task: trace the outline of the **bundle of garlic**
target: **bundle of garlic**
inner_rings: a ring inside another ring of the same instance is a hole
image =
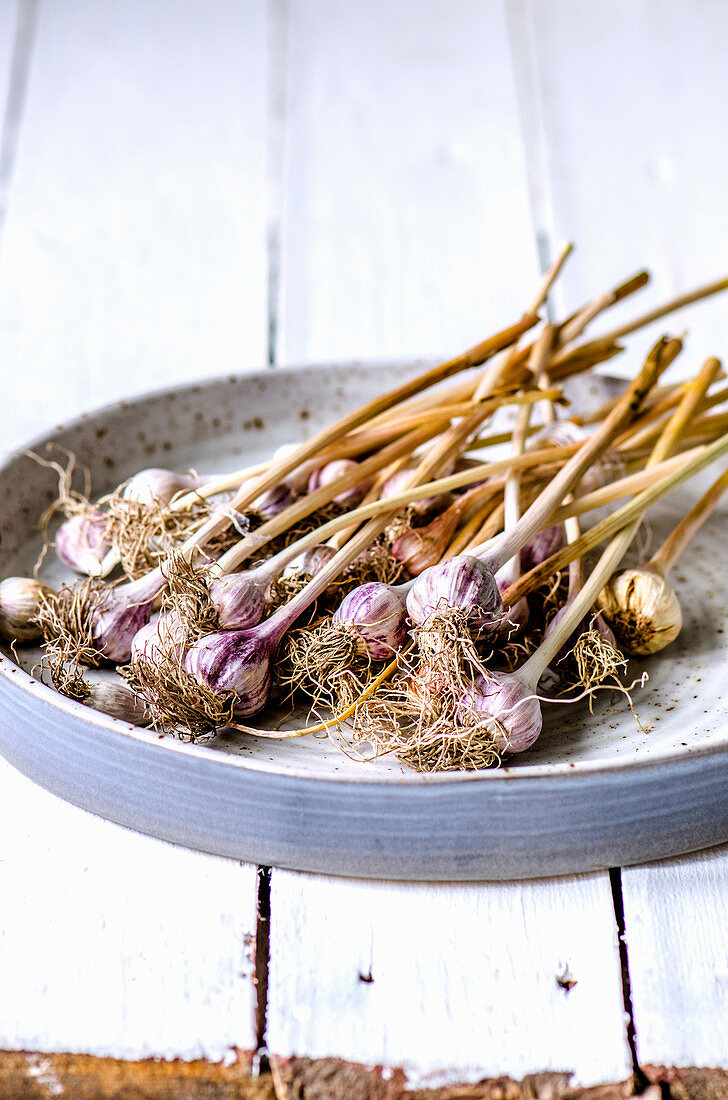
[[[195,740],[230,725],[263,736],[300,736],[318,729],[338,729],[349,745],[367,742],[419,769],[482,768],[531,746],[541,730],[539,682],[550,667],[562,683],[559,697],[584,698],[604,685],[619,686],[629,656],[666,645],[680,621],[664,577],[694,530],[706,518],[724,487],[723,475],[641,572],[616,573],[647,509],[728,450],[728,418],[716,409],[728,394],[711,388],[723,372],[713,359],[686,385],[659,385],[662,374],[683,348],[680,339],[661,338],[622,395],[596,409],[571,409],[559,383],[622,352],[621,338],[680,306],[728,287],[728,280],[712,284],[588,342],[579,338],[596,316],[646,285],[643,272],[556,324],[546,323],[524,343],[570,250],[566,246],[552,265],[522,319],[467,351],[362,406],[303,443],[281,448],[266,462],[220,476],[145,469],[99,500],[73,486],[75,459],[38,458],[59,474],[58,499],[41,519],[46,531],[59,511],[66,517],[54,534],[55,553],[68,568],[87,576],[54,591],[39,581],[8,577],[0,586],[0,634],[21,645],[42,638],[43,662],[58,690],[114,715]],[[330,714],[316,725],[272,734],[245,724],[273,702],[292,696]],[[579,518],[631,498],[582,532]],[[116,666],[120,679],[100,685],[87,669]],[[585,579],[585,556],[607,539],[611,541]],[[495,431],[495,414],[512,418],[512,429]],[[674,620],[665,630],[663,603]]]

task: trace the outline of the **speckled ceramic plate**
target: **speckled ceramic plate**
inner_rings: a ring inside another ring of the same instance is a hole
[[[62,697],[30,675],[34,653],[0,656],[0,751],[25,774],[62,797],[119,823],[184,845],[248,861],[337,874],[414,879],[491,879],[549,875],[651,860],[728,840],[728,713],[725,634],[728,579],[724,572],[726,513],[718,511],[690,548],[673,577],[683,603],[686,627],[677,643],[645,665],[651,679],[635,698],[640,725],[622,701],[601,697],[591,714],[587,705],[547,707],[544,732],[533,750],[497,772],[418,776],[390,757],[367,763],[348,758],[330,739],[313,737],[274,741],[224,731],[205,746],[190,745],[127,725]],[[101,410],[47,436],[72,451],[91,469],[95,491],[100,493],[147,464],[216,472],[257,461],[282,442],[298,439],[413,371],[413,364],[351,365],[232,376],[160,393]],[[21,454],[0,469],[0,575],[27,572],[38,550],[36,518],[54,495],[54,476]],[[671,496],[652,520],[656,540],[695,495],[696,484]],[[599,399],[599,381],[576,385],[591,403]],[[46,438],[31,445],[39,453]]]

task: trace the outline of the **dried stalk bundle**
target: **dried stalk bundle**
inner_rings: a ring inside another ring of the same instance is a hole
[[[45,663],[59,692],[194,742],[228,725],[269,737],[295,735],[259,730],[244,724],[277,697],[305,704],[353,755],[392,754],[420,771],[486,768],[531,747],[541,730],[541,701],[586,699],[605,687],[624,692],[630,654],[656,651],[680,631],[679,602],[665,575],[714,508],[728,483],[723,473],[652,559],[635,570],[618,568],[649,509],[679,484],[728,452],[728,388],[715,388],[725,374],[713,358],[686,384],[664,384],[662,375],[682,349],[682,340],[664,337],[655,344],[622,394],[593,408],[572,408],[559,387],[562,380],[626,352],[623,338],[680,305],[728,288],[728,281],[715,282],[593,339],[582,337],[595,318],[646,285],[642,271],[557,322],[540,323],[540,312],[572,248],[562,248],[520,320],[459,355],[351,412],[304,443],[284,447],[262,463],[219,476],[144,470],[95,501],[75,455],[35,457],[58,477],[57,498],[39,519],[50,546],[50,526],[65,516],[53,539],[57,555],[85,578],[54,593],[34,579],[10,578],[0,584],[0,632],[19,645],[42,635]],[[102,693],[88,670],[115,665],[121,680]],[[546,698],[540,682],[549,669],[558,693]],[[593,522],[595,508],[610,510]],[[606,543],[597,562],[588,558]]]

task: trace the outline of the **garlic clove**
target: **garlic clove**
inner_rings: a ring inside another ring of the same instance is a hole
[[[539,565],[565,546],[565,534],[563,524],[559,524],[542,529],[521,549],[521,563],[524,573]]]
[[[9,577],[0,582],[0,636],[10,641],[21,643],[31,642],[40,638],[42,633],[38,626],[33,621],[38,611],[43,595],[52,595],[52,590],[44,584],[32,578],[18,577]]]
[[[620,648],[629,655],[647,655],[658,652],[677,638],[682,627],[682,614],[678,598],[672,586],[660,575],[648,569],[626,569],[615,575],[601,593],[598,599],[598,605],[608,624],[613,630]]]
[[[239,717],[250,717],[264,708],[269,696],[272,682],[271,665],[273,649],[254,627],[246,631],[217,632],[204,637],[190,646],[184,659],[184,670],[199,682],[218,692],[233,691],[237,697],[234,714]]]

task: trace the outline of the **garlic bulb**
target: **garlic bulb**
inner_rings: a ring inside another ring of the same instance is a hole
[[[115,663],[121,663],[130,660],[132,643],[135,635],[150,619],[155,599],[165,586],[166,581],[160,570],[155,571],[135,581],[110,589],[93,613],[92,630],[94,644],[105,660]]]
[[[253,502],[252,510],[265,521],[275,518],[297,499],[298,494],[289,484],[284,481],[265,492]]]
[[[197,488],[201,484],[200,479],[192,475],[181,474],[161,468],[148,468],[138,472],[127,483],[122,493],[122,498],[128,500],[137,502],[150,507],[154,505],[167,505],[178,492]]]
[[[532,685],[525,681],[516,673],[489,672],[488,677],[478,676],[471,690],[464,695],[458,713],[459,720],[465,724],[474,719],[487,724],[497,749],[504,753],[520,753],[531,747],[539,736],[542,726],[541,708]]]
[[[403,564],[410,576],[418,576],[426,569],[438,563],[449,546],[460,515],[449,508],[425,527],[410,528],[394,540],[391,545],[392,556]]]
[[[573,491],[576,496],[584,495],[617,479],[623,471],[624,465],[617,451],[613,448],[607,448],[597,461],[587,470]],[[531,437],[526,449],[531,451],[554,447],[567,446],[588,439],[588,432],[567,419],[547,425]]]
[[[162,656],[176,658],[180,655],[187,641],[187,631],[175,610],[162,612],[157,618],[141,627],[134,636],[131,643],[131,661],[137,660],[140,656],[151,662],[158,661]]]
[[[98,511],[87,515],[80,514],[71,517],[62,523],[56,534],[54,543],[57,556],[67,566],[77,572],[91,576],[99,575],[101,562],[111,548],[111,543],[105,536],[107,528],[107,516],[102,512]]]
[[[309,478],[308,487],[309,493],[330,484],[356,468],[359,464],[351,459],[336,459],[313,471]],[[342,492],[333,498],[335,502],[352,507],[362,499],[371,482],[367,481]]]
[[[23,577],[9,577],[0,582],[0,636],[8,640],[23,643],[32,641],[41,637],[41,630],[32,622],[37,613],[42,595],[51,595],[51,589],[37,580]]]
[[[299,555],[288,564],[283,571],[282,576],[290,578],[303,576],[310,577],[314,576],[329,563],[336,553],[336,549],[326,544],[321,544]]]
[[[452,609],[463,612],[467,618],[469,627],[477,633],[491,632],[501,619],[502,604],[496,581],[490,569],[478,559],[467,555],[459,555],[427,569],[416,578],[407,595],[407,611],[415,623],[421,624],[437,613],[446,613]]]
[[[197,681],[219,692],[233,691],[237,696],[234,713],[239,717],[247,717],[256,714],[265,706],[270,693],[272,681],[271,662],[277,640],[271,643],[266,632],[257,627],[247,630],[218,632],[205,636],[190,646],[184,659],[183,669]]]
[[[399,595],[390,586],[377,582],[368,582],[349,593],[344,599],[333,615],[333,623],[348,626],[356,632],[369,655],[374,660],[391,659],[403,645],[407,636],[407,617],[404,603]]]
[[[218,613],[219,625],[221,629],[244,629],[255,625],[261,621],[265,612],[265,585],[256,584],[250,572],[237,573],[211,580],[209,588],[210,598]]]
[[[380,499],[383,500],[406,491],[410,487],[411,477],[417,465],[412,465],[396,472],[386,479],[380,490]],[[409,505],[410,510],[417,515],[426,515],[431,512],[439,512],[448,506],[452,499],[450,494],[438,494],[433,496],[422,498],[412,501]],[[439,476],[444,477],[451,473],[452,464],[441,471]]]
[[[524,572],[540,564],[565,546],[565,534],[563,524],[545,528],[535,534],[531,540],[525,544],[521,551],[521,564]]]
[[[677,638],[682,626],[682,614],[678,599],[672,586],[655,571],[644,569],[627,569],[615,575],[602,591],[598,599],[598,606],[612,629],[622,650],[631,655],[646,655],[660,651]]]
[[[103,681],[103,682],[88,682],[88,693],[84,699],[84,704],[100,712],[125,722],[139,726],[144,726],[150,724],[150,715],[143,701],[134,691],[122,684]]]

